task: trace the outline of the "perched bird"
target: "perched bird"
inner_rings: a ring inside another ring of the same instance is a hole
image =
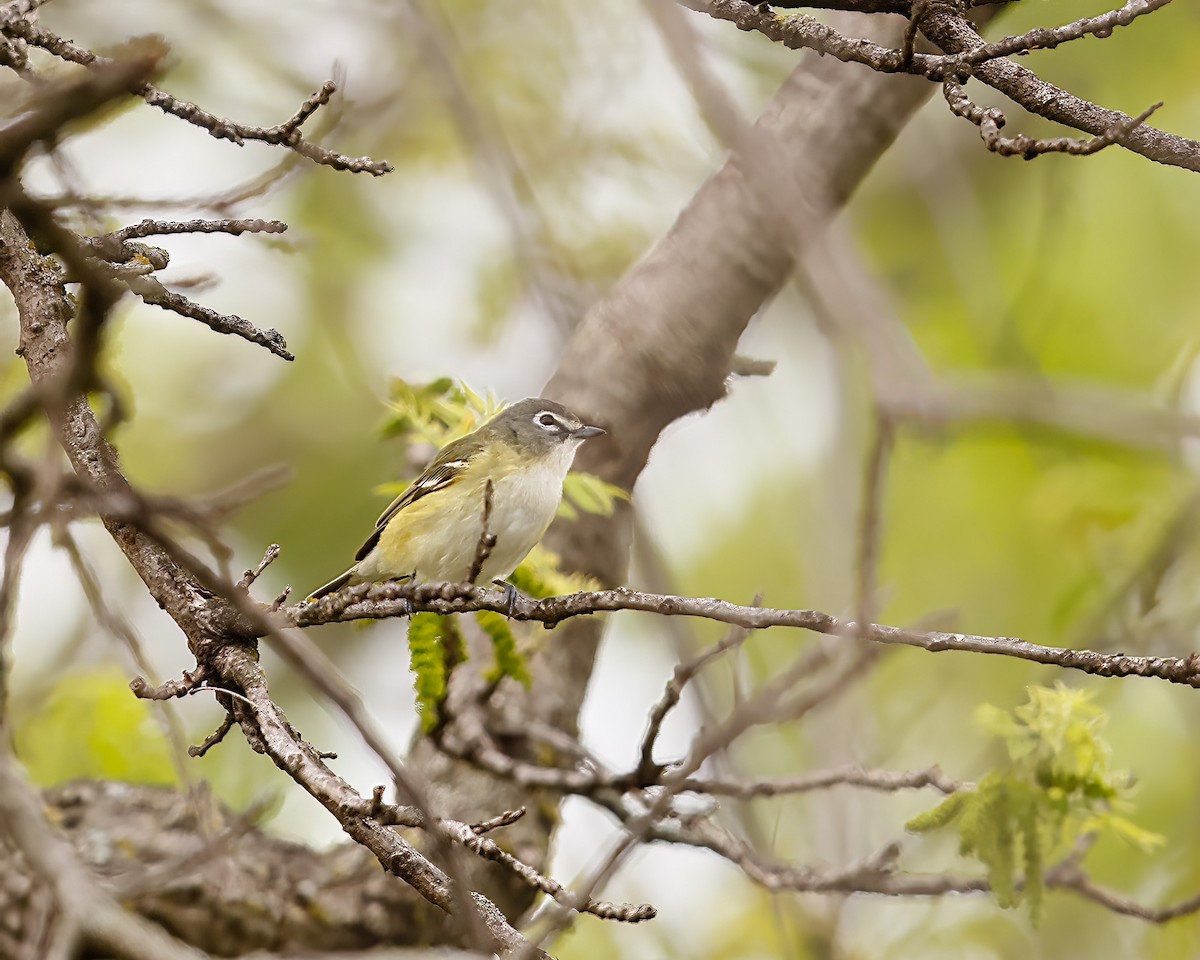
[[[496,539],[478,574],[483,581],[505,579],[539,541],[554,518],[562,497],[563,482],[581,442],[604,433],[600,427],[589,425],[557,402],[531,397],[508,406],[470,434],[446,445],[417,480],[392,502],[376,522],[376,528],[357,553],[354,566],[313,592],[308,599],[313,601],[348,584],[410,578],[420,582],[465,581],[470,577],[484,529],[483,518],[489,480],[492,485],[492,505],[486,532]]]

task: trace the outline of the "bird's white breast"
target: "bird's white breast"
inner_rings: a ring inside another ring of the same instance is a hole
[[[570,467],[577,444],[565,443],[561,448],[535,465],[495,483],[490,531],[496,538],[496,544],[481,574],[480,582],[507,577],[539,540],[554,518],[562,496],[563,481]]]

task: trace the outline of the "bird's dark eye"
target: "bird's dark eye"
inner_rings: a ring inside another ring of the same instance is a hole
[[[558,432],[563,428],[558,419],[551,413],[547,412],[543,412],[535,418],[538,425],[547,430],[553,432]]]

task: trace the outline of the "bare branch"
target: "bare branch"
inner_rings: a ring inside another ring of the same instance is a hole
[[[711,598],[697,598],[652,594],[622,588],[539,600],[519,596],[512,604],[512,619],[537,621],[551,627],[574,617],[619,610],[637,610],[671,616],[694,616],[755,630],[773,627],[790,627],[833,636],[860,636],[875,643],[914,646],[934,653],[949,650],[1004,656],[1076,670],[1102,677],[1143,676],[1200,688],[1200,654],[1182,658],[1140,657],[1040,645],[1015,638],[932,631],[924,632],[878,624],[861,625],[819,611],[746,606]],[[408,610],[447,614],[486,610],[505,612],[510,608],[503,592],[464,584],[414,584],[394,582],[379,584],[360,584],[288,610],[289,619],[298,626],[397,616]]]
[[[215,138],[228,140],[240,146],[248,140],[283,146],[317,163],[351,173],[368,173],[377,177],[395,169],[390,163],[366,158],[352,158],[320,146],[304,138],[299,127],[319,107],[327,103],[337,87],[330,80],[305,101],[291,119],[272,127],[247,125],[216,116],[193,103],[175,97],[148,82],[129,84],[130,92],[141,97],[150,105],[207,131]],[[113,62],[20,16],[0,16],[0,31],[40,48],[65,61],[90,67],[105,66]]]
[[[240,589],[247,590],[251,586],[273,561],[279,557],[282,551],[279,545],[271,544],[267,549],[262,559],[255,568],[246,570],[243,576],[236,586]]]
[[[221,233],[238,236],[244,233],[284,233],[287,229],[287,224],[278,220],[266,220],[253,218],[235,219],[175,221],[145,219],[136,224],[130,225],[99,237],[87,238],[91,242],[103,248],[110,239],[122,243],[127,240],[166,235],[190,233],[201,233],[206,234]],[[106,259],[115,259],[105,253]]]
[[[218,727],[213,733],[208,735],[199,745],[189,746],[188,755],[194,758],[202,757],[213,747],[220,743],[233,727],[235,719],[232,713],[227,713]]]
[[[995,43],[985,43],[961,57],[962,64],[974,66],[986,61],[1041,49],[1052,49],[1063,43],[1089,36],[1108,38],[1117,26],[1127,26],[1140,17],[1166,6],[1172,0],[1129,0],[1123,6],[1098,16],[1085,18],[1054,28],[1037,28],[1021,35],[1007,37]]]
[[[593,915],[603,919],[634,923],[655,918],[657,911],[650,905],[613,904],[608,902],[576,897],[560,883],[543,875],[499,847],[494,841],[482,836],[464,824],[455,824],[452,836],[469,850],[484,858],[504,865],[531,887],[547,895],[564,907]]]
[[[1126,129],[1116,140],[1122,147],[1161,163],[1179,166],[1194,171],[1200,170],[1200,143],[1164,132],[1146,124],[1134,124],[1135,119],[1121,112],[1101,107],[1073,95],[1043,80],[1026,68],[1006,59],[993,59],[974,65],[972,76],[1000,92],[1031,113],[1100,138],[1113,129]],[[922,21],[922,33],[950,56],[967,55],[986,44],[968,19],[935,9]]]
[[[197,303],[182,295],[168,289],[158,280],[149,276],[123,275],[119,277],[132,292],[145,302],[202,322],[215,332],[233,335],[265,347],[272,353],[288,361],[294,360],[293,354],[288,351],[283,335],[273,327],[263,330],[234,314],[223,314]]]
[[[152,700],[167,700],[187,696],[207,681],[209,675],[207,669],[202,666],[193,671],[185,671],[180,680],[169,680],[156,687],[152,685],[142,677],[135,677],[128,685],[136,698]]]
[[[1105,36],[1117,27],[1164,6],[1170,0],[1131,0],[1118,10],[1048,30],[1035,31],[988,46],[967,17],[941,3],[921,7],[919,21],[921,32],[945,52],[944,56],[915,53],[905,48],[892,48],[843,35],[804,14],[780,16],[767,4],[754,5],[744,0],[679,0],[686,7],[734,24],[740,29],[758,32],[792,49],[812,49],[842,61],[858,63],[881,73],[908,73],[939,82],[973,76],[1002,93],[1031,113],[1111,141],[1158,162],[1200,171],[1200,143],[1161,131],[1118,111],[1106,109],[1072,95],[1007,59],[1006,55],[1087,36]],[[906,12],[913,13],[917,5],[910,3]],[[1076,152],[1058,147],[1054,152]]]
[[[702,669],[719,656],[729,650],[740,646],[750,635],[749,631],[740,627],[734,627],[717,644],[686,662],[676,666],[660,698],[651,709],[639,752],[638,776],[646,778],[647,782],[653,782],[661,770],[653,759],[654,748],[664,720],[668,714],[680,701],[684,688]]]
[[[493,818],[471,825],[472,831],[479,835],[510,825],[526,815],[526,808],[522,807],[514,810],[505,811]]]
[[[961,782],[945,777],[937,766],[917,771],[895,771],[867,769],[858,764],[785,778],[730,781],[713,779],[687,778],[679,784],[679,790],[699,793],[709,796],[727,796],[745,799],[811,792],[841,785],[861,787],[885,792],[930,787],[948,795],[966,786]]]

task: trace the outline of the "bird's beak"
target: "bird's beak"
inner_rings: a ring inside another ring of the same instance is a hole
[[[571,436],[575,439],[584,440],[605,434],[605,430],[597,426],[591,425],[584,425],[572,431]]]

